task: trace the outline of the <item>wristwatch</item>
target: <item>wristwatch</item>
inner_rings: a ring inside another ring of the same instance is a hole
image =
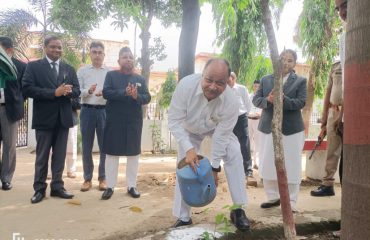
[[[220,166],[217,168],[212,167],[212,171],[214,172],[218,172],[216,173],[221,172],[221,166]]]

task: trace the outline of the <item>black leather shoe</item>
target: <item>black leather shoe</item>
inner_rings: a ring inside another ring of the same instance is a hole
[[[41,202],[45,196],[45,193],[41,192],[35,192],[32,198],[31,199],[31,203],[33,204]]]
[[[110,199],[114,192],[113,188],[108,188],[105,190],[104,191],[101,198],[102,200],[106,200]]]
[[[55,197],[57,197],[65,199],[71,199],[75,196],[74,195],[69,193],[63,188],[58,190],[53,190],[50,192],[50,196]]]
[[[280,199],[276,199],[278,200],[272,200],[265,202],[260,205],[261,208],[270,208],[280,206]]]
[[[241,232],[248,231],[250,228],[250,223],[243,209],[239,208],[240,209],[235,209],[230,212],[230,217],[231,221],[238,230],[243,231]]]
[[[128,188],[127,192],[134,198],[139,198],[140,196],[140,192],[136,189],[138,188],[130,187],[132,188]]]
[[[192,219],[191,219],[188,221],[183,221],[179,219],[171,226],[171,228],[175,228],[183,226],[191,225],[192,223]]]
[[[311,195],[312,196],[317,197],[330,196],[334,196],[335,194],[333,186],[328,186],[322,185],[318,187],[318,189],[310,191]]]
[[[12,184],[9,182],[2,182],[2,189],[6,191],[12,189]]]

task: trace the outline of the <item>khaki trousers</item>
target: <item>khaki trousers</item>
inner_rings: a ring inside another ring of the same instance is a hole
[[[326,165],[325,167],[326,175],[323,179],[323,183],[322,184],[326,186],[333,186],[334,182],[334,176],[337,170],[339,161],[340,159],[342,147],[342,140],[340,136],[338,136],[334,129],[334,124],[340,116],[340,111],[336,109],[330,108],[329,111],[328,119],[327,124],[327,139],[328,145],[327,152]]]

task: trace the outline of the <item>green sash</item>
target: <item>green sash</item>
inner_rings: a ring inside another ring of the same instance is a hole
[[[6,84],[5,85],[6,81],[12,81],[17,80],[17,71],[15,66],[12,61],[3,49],[4,48],[0,47],[0,88],[5,88]]]

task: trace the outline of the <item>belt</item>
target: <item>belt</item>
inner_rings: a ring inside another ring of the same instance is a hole
[[[331,108],[338,111],[341,109],[342,105],[337,105],[329,103],[329,108]]]
[[[105,105],[96,105],[86,104],[82,104],[83,107],[91,108],[100,109],[105,109]]]
[[[5,106],[5,103],[0,103],[1,106]]]

